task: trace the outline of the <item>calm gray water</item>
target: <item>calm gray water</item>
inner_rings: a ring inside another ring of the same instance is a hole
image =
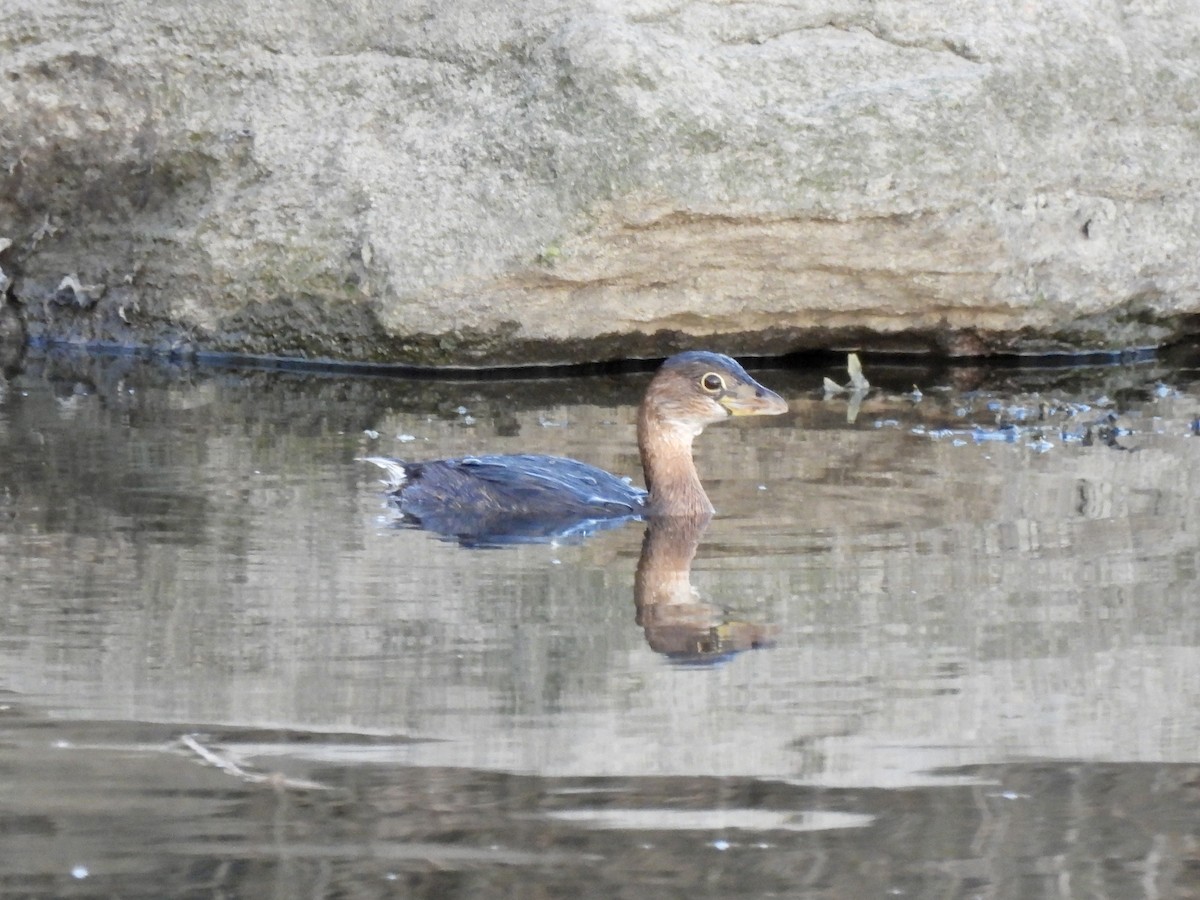
[[[470,549],[396,524],[365,455],[439,456],[484,451],[558,452],[638,476],[632,420],[648,375],[481,382],[177,368],[125,358],[35,357],[0,381],[0,894],[15,897],[1176,897],[1200,893],[1200,435],[1196,366],[1155,362],[1086,369],[889,369],[866,362],[876,388],[863,399],[821,396],[821,370],[756,371],[792,403],[791,415],[712,426],[698,442],[697,461],[720,514],[704,532],[651,534],[638,522],[576,544]],[[643,543],[697,548],[691,567],[658,565]]]

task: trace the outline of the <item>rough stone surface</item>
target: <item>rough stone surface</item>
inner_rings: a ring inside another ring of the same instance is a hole
[[[1197,331],[1200,314],[1200,8],[1191,0],[1015,2],[915,0],[553,2],[354,0],[335,6],[316,2],[9,0],[0,28],[0,235],[13,241],[0,260],[31,337],[421,363],[553,362],[660,353],[701,343],[744,354],[854,345],[970,353],[1153,346]]]

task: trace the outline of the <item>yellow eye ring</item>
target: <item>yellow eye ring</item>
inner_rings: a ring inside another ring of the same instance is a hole
[[[702,388],[709,393],[717,393],[721,391],[725,388],[725,383],[723,378],[717,373],[711,372],[704,375],[700,381]]]

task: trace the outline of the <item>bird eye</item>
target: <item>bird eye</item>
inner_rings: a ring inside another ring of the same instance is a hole
[[[707,373],[702,377],[701,382],[703,388],[710,393],[715,393],[725,388],[725,383],[721,376],[715,373]]]

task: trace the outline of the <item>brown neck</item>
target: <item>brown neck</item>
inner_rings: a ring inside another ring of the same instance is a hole
[[[655,517],[648,523],[635,575],[635,603],[640,614],[644,607],[685,604],[699,602],[690,581],[690,569],[701,539],[711,519],[709,514],[692,516]]]
[[[650,405],[644,403],[638,418],[638,442],[647,488],[649,492],[648,509],[652,515],[675,516],[711,515],[715,510],[705,493],[692,457],[692,442],[698,430],[659,418],[646,408]]]

